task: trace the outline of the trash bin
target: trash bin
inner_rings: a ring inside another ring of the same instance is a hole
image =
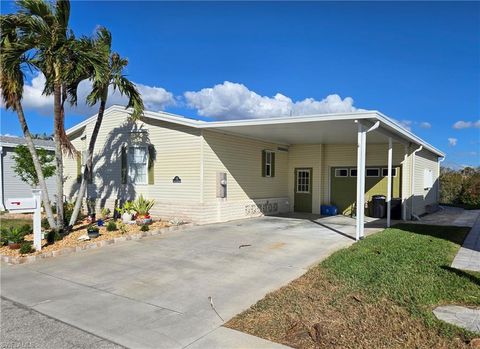
[[[401,208],[402,200],[401,198],[392,198],[391,201],[391,218],[395,220],[400,220],[401,218],[402,206]]]
[[[386,214],[386,197],[383,195],[373,195],[372,198],[372,210],[371,214],[373,218],[384,218]]]

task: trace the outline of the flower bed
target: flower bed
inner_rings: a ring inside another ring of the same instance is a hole
[[[16,264],[35,261],[40,258],[44,258],[53,257],[87,249],[100,247],[122,241],[138,239],[148,236],[155,235],[168,231],[190,226],[192,224],[184,224],[181,226],[173,226],[165,221],[155,221],[149,227],[149,231],[141,231],[141,226],[134,224],[129,224],[125,225],[123,230],[107,231],[106,226],[98,227],[100,233],[99,237],[89,240],[79,240],[80,237],[87,234],[88,223],[86,221],[74,227],[72,232],[61,240],[56,241],[52,244],[47,244],[46,239],[42,240],[42,250],[23,255],[17,250],[13,250],[6,246],[0,247],[0,253],[2,261],[9,263]],[[33,241],[33,234],[25,235],[25,241]]]

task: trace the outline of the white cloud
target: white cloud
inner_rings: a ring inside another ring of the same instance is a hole
[[[43,74],[40,73],[33,78],[31,82],[24,85],[24,92],[22,101],[24,109],[32,109],[44,115],[52,115],[53,111],[53,96],[46,96],[42,95],[43,90],[46,80]],[[135,84],[142,96],[144,103],[146,109],[154,111],[164,110],[167,106],[176,104],[173,94],[160,87],[154,87],[141,84]],[[66,110],[67,114],[72,112],[76,114],[90,115],[96,113],[98,109],[98,105],[91,107],[85,103],[86,98],[90,92],[92,84],[87,80],[83,80],[78,87],[78,105],[75,107],[67,106]],[[118,90],[114,91],[110,87],[107,103],[107,107],[115,104],[122,105],[126,105],[128,100],[126,96],[122,96]]]
[[[429,129],[433,126],[428,122],[421,122],[419,126],[422,128],[427,129]]]
[[[226,81],[222,84],[218,84],[211,88],[204,88],[198,91],[188,91],[184,93],[187,104],[190,108],[198,109],[198,115],[215,117],[221,119],[257,118],[266,117],[297,115],[306,115],[326,113],[335,113],[359,111],[360,110],[353,106],[353,99],[349,97],[343,99],[337,94],[330,95],[320,101],[310,98],[295,102],[290,98],[282,94],[278,93],[272,97],[262,96],[250,90],[242,84]]]
[[[402,120],[392,119],[401,126],[409,131],[411,131],[413,123],[411,120]]]
[[[454,129],[459,129],[472,128],[472,127],[476,128],[480,128],[480,120],[474,122],[472,121],[467,121],[459,120],[461,121],[457,121],[453,126]]]
[[[457,141],[459,141],[455,138],[448,138],[449,145],[451,146],[455,146],[457,145]]]

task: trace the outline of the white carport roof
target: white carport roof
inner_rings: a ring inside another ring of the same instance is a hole
[[[400,125],[392,119],[377,111],[370,111],[347,113],[325,114],[302,116],[285,117],[207,122],[195,120],[164,112],[155,112],[145,111],[145,117],[183,125],[200,129],[209,129],[250,138],[265,140],[287,145],[294,144],[351,144],[357,142],[358,128],[356,122],[360,122],[369,127],[375,125],[376,129],[367,136],[367,143],[387,143],[390,136],[396,142],[421,145],[426,149],[443,158],[445,154]],[[71,134],[96,119],[95,115],[68,130],[66,134]],[[105,116],[112,110],[128,112],[122,106],[113,106],[107,109]]]

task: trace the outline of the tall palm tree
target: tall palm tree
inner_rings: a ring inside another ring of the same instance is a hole
[[[90,138],[86,161],[78,194],[75,204],[74,210],[69,223],[69,229],[73,226],[79,214],[83,198],[86,191],[87,181],[93,172],[93,157],[95,145],[103,119],[109,92],[110,85],[115,90],[128,97],[128,103],[126,108],[132,108],[131,119],[138,120],[143,114],[144,107],[142,99],[136,87],[122,72],[128,64],[128,60],[120,57],[119,53],[112,53],[111,48],[111,44],[112,40],[110,32],[104,28],[100,28],[97,33],[97,39],[91,44],[97,48],[96,52],[101,52],[104,60],[108,65],[107,74],[103,75],[98,74],[92,77],[92,90],[87,99],[87,103],[93,106],[99,102],[99,108],[95,124]]]
[[[22,69],[22,64],[28,64],[28,57],[24,54],[30,47],[27,42],[19,43],[17,35],[16,26],[17,22],[15,16],[5,15],[0,17],[0,30],[1,34],[0,43],[0,88],[5,107],[16,112],[20,123],[27,146],[32,157],[34,166],[42,193],[42,200],[49,224],[52,229],[56,227],[50,201],[47,187],[39,159],[24,113],[21,101],[23,96],[24,76]]]
[[[31,61],[46,77],[44,94],[54,96],[54,132],[57,184],[57,220],[56,225],[58,230],[64,230],[64,214],[63,199],[64,195],[63,152],[73,155],[76,151],[66,135],[64,122],[65,118],[65,104],[71,96],[71,102],[75,103],[78,84],[85,75],[86,71],[94,70],[94,75],[101,76],[104,68],[99,54],[88,50],[84,40],[80,41],[76,39],[68,26],[70,15],[70,2],[66,0],[57,0],[53,5],[43,0],[17,0],[19,24],[19,29],[25,39],[32,43],[35,53],[35,59]]]

